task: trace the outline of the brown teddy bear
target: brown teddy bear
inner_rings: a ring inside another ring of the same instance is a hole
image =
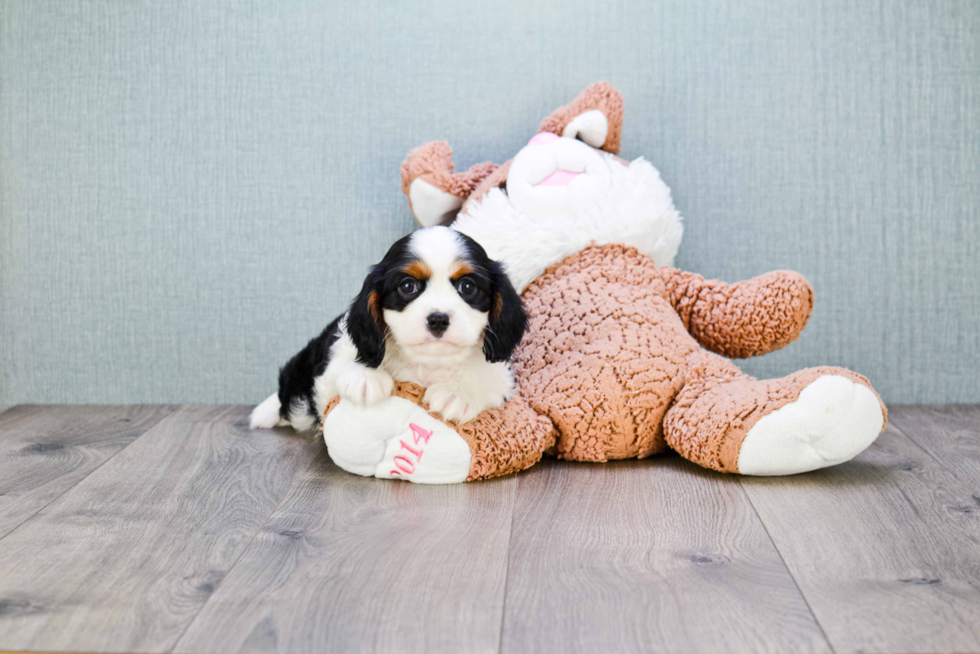
[[[782,348],[798,337],[813,308],[812,288],[798,272],[778,271],[729,285],[670,267],[684,231],[668,189],[653,166],[641,158],[628,163],[618,158],[623,114],[622,95],[606,83],[598,83],[544,120],[537,135],[510,161],[500,166],[487,162],[455,174],[449,145],[431,142],[412,151],[401,168],[402,188],[420,225],[447,224],[479,241],[493,259],[503,262],[529,313],[529,329],[514,357],[515,396],[462,426],[444,422],[421,402],[424,389],[401,383],[383,405],[363,408],[334,401],[325,409],[324,438],[336,464],[358,474],[428,483],[445,483],[487,478],[528,468],[545,453],[571,460],[596,462],[652,455],[669,448],[701,466],[720,471],[756,475],[787,475],[846,462],[867,447],[883,429],[887,410],[865,377],[838,367],[807,368],[780,379],[759,381],[744,374],[727,358],[757,356]]]

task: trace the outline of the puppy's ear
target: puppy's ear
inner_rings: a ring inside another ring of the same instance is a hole
[[[488,267],[491,284],[493,288],[493,303],[491,307],[483,348],[486,359],[490,363],[509,360],[522,338],[527,326],[528,318],[519,295],[510,282],[508,277],[499,263],[491,261]]]
[[[351,305],[347,318],[347,332],[354,344],[357,351],[357,361],[375,369],[381,365],[385,352],[385,336],[387,329],[380,304],[379,283],[382,273],[376,265],[368,275],[360,292]]]

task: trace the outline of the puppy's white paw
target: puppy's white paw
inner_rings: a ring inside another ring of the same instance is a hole
[[[427,389],[423,399],[429,406],[431,410],[439,414],[446,420],[460,423],[464,423],[475,418],[482,409],[482,402],[477,398],[467,393],[457,385],[449,383],[433,384]]]
[[[385,371],[358,364],[349,365],[338,377],[336,381],[336,391],[341,398],[359,406],[375,405],[391,395],[394,385],[394,379]]]

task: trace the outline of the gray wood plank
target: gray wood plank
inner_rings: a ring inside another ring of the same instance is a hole
[[[711,473],[670,454],[647,460],[594,465],[547,461],[521,477],[516,500],[508,580],[502,652],[561,652],[826,652],[831,650],[735,477]]]
[[[302,471],[322,448],[320,441],[273,431],[248,431],[246,407],[184,407],[159,423],[0,542],[0,649],[160,652],[170,650]]]
[[[980,512],[980,405],[900,406],[889,409],[889,418],[898,429],[966,483],[972,485],[976,491],[971,497],[972,503],[963,505],[962,511]]]
[[[323,453],[298,482],[177,645],[176,652],[360,652],[383,651],[426,652],[498,652],[506,572],[506,559],[516,477],[447,486],[427,486],[357,477],[339,470]]]
[[[742,484],[836,652],[943,652],[980,651],[980,513],[961,509],[974,505],[969,488],[891,425],[868,450],[853,461],[829,469],[787,478],[741,478]]]
[[[0,538],[8,534],[38,511],[79,482],[147,430],[173,411],[175,407],[157,406],[18,406],[0,415]]]

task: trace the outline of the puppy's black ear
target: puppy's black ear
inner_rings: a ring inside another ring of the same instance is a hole
[[[357,351],[357,361],[375,369],[380,366],[385,354],[385,336],[387,329],[380,304],[381,298],[379,293],[380,281],[383,273],[376,265],[368,275],[360,292],[351,305],[347,318],[347,331]]]
[[[498,262],[492,261],[487,266],[492,287],[493,303],[491,307],[483,348],[486,359],[490,363],[509,360],[522,338],[527,326],[528,319],[520,297],[501,266]]]

